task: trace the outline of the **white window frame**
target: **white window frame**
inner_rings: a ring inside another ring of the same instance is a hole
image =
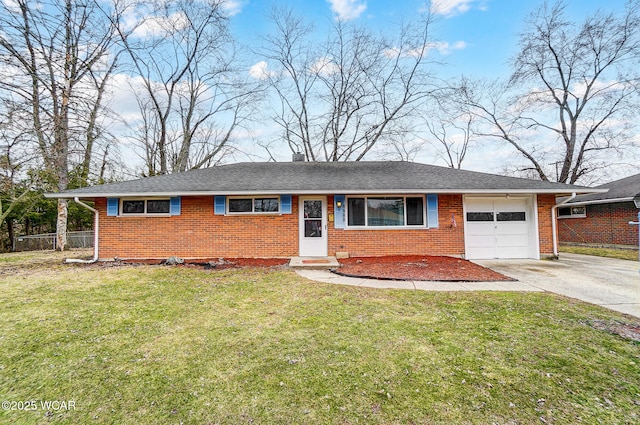
[[[265,195],[263,196],[227,196],[225,203],[225,214],[228,215],[281,215],[281,200],[279,196],[269,195]],[[277,201],[278,209],[277,211],[271,211],[255,212],[255,199],[274,199]],[[240,199],[251,200],[252,212],[231,212],[230,209],[231,200],[235,199]]]
[[[145,198],[119,198],[119,208],[118,215],[124,217],[166,217],[171,216],[171,199],[168,197],[155,198],[153,197],[149,197]],[[169,211],[165,213],[147,213],[147,201],[169,201]],[[144,201],[144,213],[124,213],[123,203],[128,201]]]
[[[586,218],[587,216],[586,212],[587,208],[586,205],[581,205],[573,206],[567,205],[565,206],[559,207],[558,210],[557,217],[560,219],[582,218]],[[570,215],[560,215],[560,210],[566,208],[570,208]],[[574,208],[582,208],[584,212],[580,213],[574,213]]]
[[[427,219],[428,220],[427,214],[426,195],[414,194],[401,195],[395,194],[376,194],[374,195],[347,195],[345,198],[345,202],[344,206],[345,210],[345,229],[360,230],[391,230],[414,229],[428,229]],[[368,198],[402,198],[404,206],[404,225],[398,226],[372,226],[368,224]],[[365,215],[364,219],[365,225],[349,225],[349,212],[348,210],[349,200],[355,198],[359,199],[364,198],[365,204],[364,211]],[[422,209],[423,225],[407,225],[407,198],[422,198]]]

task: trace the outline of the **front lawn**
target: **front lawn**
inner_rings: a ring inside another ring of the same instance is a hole
[[[600,329],[602,323],[639,321],[584,303],[542,293],[438,293],[345,287],[308,281],[285,269],[206,270],[165,266],[69,266],[58,263],[8,255],[0,263],[0,398],[3,402],[0,423],[113,424],[300,424],[411,424],[445,424],[638,423],[640,414],[640,344]]]
[[[578,246],[560,245],[560,251],[562,252],[579,254],[614,258],[633,261],[638,261],[638,250],[626,249],[619,249],[599,247]]]

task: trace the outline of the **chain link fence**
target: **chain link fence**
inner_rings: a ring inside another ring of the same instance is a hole
[[[16,252],[23,251],[46,250],[54,250],[57,248],[56,233],[49,233],[45,234],[18,236],[13,239],[13,251]],[[90,248],[94,246],[94,231],[76,231],[67,233],[67,248]]]

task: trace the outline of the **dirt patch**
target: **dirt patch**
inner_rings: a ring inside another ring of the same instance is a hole
[[[634,340],[632,341],[640,342],[640,325],[628,323],[613,321],[608,322],[600,320],[593,320],[588,323],[588,325],[596,329],[601,330],[615,334],[627,339]]]
[[[289,263],[289,259],[285,258],[218,258],[216,259],[208,259],[186,260],[177,264],[167,264],[165,260],[119,260],[114,262],[104,263],[98,263],[98,264],[110,266],[127,265],[170,265],[176,267],[215,269],[225,269],[251,267],[272,268],[285,266]]]
[[[512,281],[516,280],[471,262],[463,259],[444,256],[386,256],[384,257],[367,257],[340,259],[341,267],[335,273],[346,276],[380,279],[397,280],[444,281],[465,281],[470,282],[493,281]]]

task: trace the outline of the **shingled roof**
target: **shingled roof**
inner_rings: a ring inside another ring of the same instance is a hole
[[[74,197],[89,198],[102,197],[165,196],[265,194],[309,194],[332,193],[346,194],[403,193],[550,193],[559,194],[599,192],[605,190],[543,181],[517,178],[403,161],[361,162],[271,162],[239,163],[217,166],[210,168],[144,178],[130,181],[107,184],[48,194],[46,196],[68,198]]]
[[[569,202],[572,204],[584,204],[632,201],[635,196],[640,196],[640,174],[636,174],[628,177],[607,183],[596,187],[596,189],[608,189],[608,191],[604,193],[595,193],[578,196]]]

